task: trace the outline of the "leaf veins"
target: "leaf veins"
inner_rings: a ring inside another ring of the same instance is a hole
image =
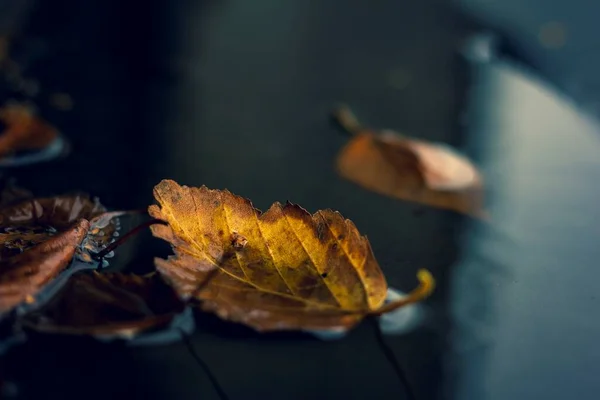
[[[149,212],[151,216],[168,224],[151,226],[154,235],[167,241],[173,245],[175,256],[168,259],[155,259],[157,268],[183,297],[199,299],[203,309],[217,313],[222,318],[244,323],[258,330],[293,329],[348,328],[360,321],[365,315],[376,312],[383,304],[386,298],[387,284],[366,237],[360,235],[353,223],[332,210],[319,211],[312,215],[298,205],[274,203],[264,214],[256,210],[250,201],[226,191],[181,186],[170,180],[162,180],[153,191],[159,205],[150,205]]]

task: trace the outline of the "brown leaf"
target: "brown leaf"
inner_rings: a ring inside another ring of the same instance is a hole
[[[85,261],[91,261],[89,253],[96,252],[110,243],[117,226],[115,222],[107,223],[107,214],[114,217],[114,213],[106,213],[106,209],[97,200],[83,194],[70,194],[52,197],[29,199],[0,208],[0,260],[8,256],[22,252],[63,230],[69,228],[77,220],[83,218],[92,222],[90,232],[77,250],[77,255]],[[100,215],[104,218],[99,220]],[[101,222],[102,226],[97,225]]]
[[[82,335],[114,335],[129,337],[151,328],[160,328],[169,324],[175,315],[183,311],[185,305],[170,287],[164,284],[159,275],[141,276],[119,273],[110,273],[102,274],[95,272],[89,273],[79,273],[70,278],[64,288],[39,310],[28,315],[21,321],[24,326],[42,332]]]
[[[23,150],[36,150],[44,148],[50,144],[58,135],[57,130],[35,115],[29,107],[19,104],[11,104],[0,109],[0,120],[6,125],[6,129],[0,134],[0,157],[5,156],[16,151]]]
[[[378,133],[362,128],[347,108],[341,108],[335,115],[339,123],[354,134],[351,140],[340,152],[337,158],[336,167],[341,176],[375,192],[400,199],[452,210],[478,217],[486,217],[483,208],[483,182],[478,170],[465,158],[454,152],[448,147],[401,136],[391,131],[384,131]]]
[[[121,213],[107,212],[97,200],[81,194],[74,194],[44,198],[31,198],[0,208],[0,313],[4,313],[24,301],[31,301],[32,297],[63,270],[74,257],[86,262],[92,261],[91,253],[95,253],[109,243],[117,229],[119,224],[111,219]]]
[[[332,210],[319,211],[312,215],[297,205],[275,203],[264,214],[254,208],[250,201],[229,192],[183,186],[169,180],[163,180],[154,189],[154,195],[160,206],[149,206],[149,214],[155,218],[165,221],[169,225],[155,225],[151,227],[154,236],[164,239],[174,246],[175,255],[167,260],[155,259],[157,269],[182,297],[200,300],[202,309],[214,312],[222,318],[246,324],[260,331],[290,329],[324,329],[352,327],[368,314],[376,313],[385,303],[387,284],[366,237],[360,235],[353,223]]]
[[[47,239],[24,252],[7,258],[0,259],[0,313],[6,312],[24,301],[30,302],[33,296],[45,285],[58,275],[71,261],[77,248],[87,234],[89,227],[89,222],[82,218],[65,231]]]

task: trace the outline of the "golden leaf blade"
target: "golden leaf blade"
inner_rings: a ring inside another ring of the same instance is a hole
[[[149,206],[149,212],[152,217],[165,221],[169,225],[155,225],[151,227],[154,235],[173,244],[175,256],[165,260],[156,260],[157,268],[183,297],[194,297],[202,301],[202,308],[216,312],[222,317],[245,323],[257,329],[298,329],[351,326],[371,311],[378,309],[385,301],[387,285],[367,239],[359,234],[353,223],[331,210],[320,211],[312,215],[297,205],[275,203],[263,215],[252,206],[251,202],[227,191],[181,186],[170,180],[162,180],[153,191],[159,205]],[[216,269],[220,272],[204,285],[208,275]]]

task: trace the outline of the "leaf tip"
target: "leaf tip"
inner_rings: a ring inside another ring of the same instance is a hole
[[[171,185],[176,185],[178,184],[174,181],[170,179],[162,179],[155,187]]]
[[[363,128],[362,126],[348,105],[343,103],[340,103],[335,106],[331,113],[331,118],[337,125],[348,133],[352,135],[358,134]]]
[[[436,285],[435,280],[431,273],[426,269],[419,269],[417,273],[417,278],[420,284],[416,290],[420,290],[421,295],[420,299],[427,297],[434,291]]]

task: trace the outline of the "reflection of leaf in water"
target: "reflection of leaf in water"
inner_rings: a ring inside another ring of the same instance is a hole
[[[186,187],[165,179],[155,187],[154,194],[160,206],[150,206],[149,213],[155,218],[165,221],[169,225],[152,225],[153,235],[172,243],[176,255],[167,260],[156,259],[156,267],[183,297],[200,299],[203,310],[214,312],[222,318],[244,323],[260,331],[294,329],[316,329],[351,328],[367,315],[377,314],[426,297],[433,287],[433,280],[427,271],[421,271],[422,285],[404,302],[384,305],[387,289],[387,284],[366,237],[360,235],[353,223],[332,210],[319,211],[312,215],[297,205],[274,203],[266,213],[256,210],[250,201],[225,191]]]
[[[184,304],[170,287],[164,283],[158,274],[143,276],[118,273],[108,273],[102,274],[95,272],[89,273],[79,273],[73,276],[56,296],[40,309],[25,316],[22,322],[26,327],[43,332],[83,335],[115,335],[125,337],[130,337],[148,329],[166,327],[176,314],[183,312]]]
[[[0,109],[0,120],[6,125],[6,129],[0,134],[0,158],[20,150],[37,150],[45,148],[58,136],[58,132],[46,122],[34,115],[33,111],[27,106],[19,104],[9,104]]]
[[[470,161],[447,146],[404,137],[392,131],[383,131],[379,133],[363,128],[347,108],[342,107],[334,114],[337,120],[343,127],[354,135],[351,140],[339,153],[336,164],[341,176],[375,192],[404,200],[416,202],[436,207],[449,209],[474,216],[483,217],[483,184],[480,174]]]

